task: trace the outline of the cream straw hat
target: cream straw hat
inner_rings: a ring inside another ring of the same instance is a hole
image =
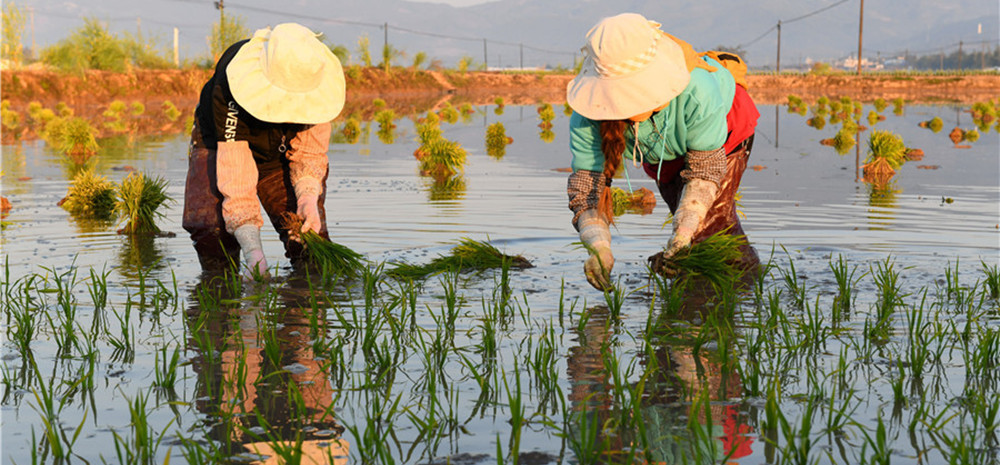
[[[634,13],[625,13],[603,19],[588,32],[586,45],[582,49],[585,56],[581,71],[567,86],[567,101],[574,111],[592,120],[621,120],[653,110],[667,103],[682,92],[691,79],[681,47],[659,29],[660,25]]]
[[[236,101],[254,117],[263,121],[278,123],[316,124],[330,121],[341,112],[345,99],[345,81],[341,64],[329,48],[317,39],[317,35],[304,26],[294,23],[284,23],[274,27],[257,30],[249,41],[240,48],[226,69],[226,73],[232,94]]]

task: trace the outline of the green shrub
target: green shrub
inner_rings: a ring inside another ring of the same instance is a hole
[[[54,45],[43,50],[40,56],[43,62],[64,71],[79,72],[89,69],[94,69],[120,72],[125,71],[128,58],[125,46],[121,40],[107,30],[104,25],[94,18],[84,18],[84,25],[75,31],[67,38]]]

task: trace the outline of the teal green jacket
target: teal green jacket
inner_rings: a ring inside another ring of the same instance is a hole
[[[728,133],[726,118],[733,101],[736,90],[736,84],[730,72],[708,56],[701,58],[718,70],[713,73],[698,67],[691,72],[691,80],[684,90],[663,109],[638,125],[639,145],[635,147],[633,130],[631,125],[625,134],[626,144],[625,157],[631,159],[641,157],[643,161],[656,164],[660,161],[669,161],[683,156],[689,151],[711,151],[721,148],[726,141]],[[570,119],[570,147],[573,158],[572,170],[603,171],[604,157],[601,147],[600,121],[588,119],[574,112]]]

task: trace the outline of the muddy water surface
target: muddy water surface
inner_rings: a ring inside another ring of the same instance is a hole
[[[470,151],[465,172],[446,186],[419,175],[412,153],[417,147],[412,121],[400,119],[392,144],[378,139],[374,122],[358,144],[331,143],[327,206],[331,238],[362,253],[373,262],[424,262],[445,253],[462,237],[489,241],[504,251],[526,256],[536,267],[510,273],[510,287],[519,309],[496,350],[495,397],[482,404],[483,390],[454,351],[441,366],[456,387],[441,399],[439,409],[455,411],[458,424],[438,429],[428,437],[402,410],[431,419],[426,402],[404,398],[397,411],[372,424],[372,404],[391,404],[403,393],[421,398],[435,392],[422,377],[429,367],[410,343],[397,362],[395,379],[376,388],[363,380],[372,358],[328,310],[329,336],[350,348],[345,366],[329,368],[316,353],[309,314],[315,304],[302,284],[281,283],[292,274],[275,233],[264,227],[265,253],[279,276],[271,290],[281,321],[262,325],[272,314],[266,300],[241,304],[227,313],[205,315],[196,293],[208,285],[180,222],[186,164],[186,136],[103,140],[97,171],[118,182],[129,167],[166,178],[173,199],[158,225],[175,237],[130,238],[116,234],[117,225],[76,220],[55,204],[67,193],[71,168],[41,141],[3,147],[3,194],[13,205],[0,243],[8,272],[7,289],[23,287],[17,280],[36,274],[51,278],[77,269],[78,322],[85,333],[99,317],[87,292],[89,269],[108,274],[107,338],[98,338],[96,359],[60,355],[57,311],[42,319],[31,347],[39,374],[28,374],[29,358],[10,341],[4,344],[3,463],[31,463],[32,450],[48,451],[37,393],[52,388],[66,400],[57,419],[73,456],[91,463],[121,460],[108,445],[131,439],[136,429],[127,404],[148,393],[148,423],[163,436],[152,461],[195,461],[181,438],[205,445],[224,436],[240,444],[303,433],[323,451],[334,450],[329,438],[342,437],[353,463],[379,449],[367,442],[389,444],[385,453],[402,463],[443,463],[446,456],[469,463],[496,463],[497,442],[503,450],[520,449],[523,461],[574,463],[578,428],[562,426],[580,404],[607,410],[616,405],[602,364],[601,349],[610,341],[626,365],[660,358],[670,385],[642,406],[665,432],[655,444],[684,431],[697,383],[718,389],[727,376],[705,377],[712,369],[687,347],[640,343],[653,303],[644,258],[659,250],[670,236],[662,200],[651,215],[621,215],[614,231],[615,277],[630,293],[619,315],[609,316],[604,296],[587,285],[582,273],[583,258],[566,204],[567,120],[559,105],[552,136],[540,133],[535,107],[507,106],[499,116],[491,105],[454,124],[442,123],[445,135]],[[841,255],[863,272],[889,259],[901,273],[903,292],[914,294],[940,286],[951,267],[967,285],[983,279],[980,262],[995,266],[1000,260],[1000,139],[993,129],[968,148],[955,148],[946,133],[953,127],[974,127],[965,107],[911,106],[874,126],[901,134],[907,146],[924,149],[924,160],[907,162],[888,185],[877,189],[859,179],[858,160],[865,158],[867,131],[861,133],[861,147],[842,156],[818,142],[835,134],[837,124],[818,131],[783,106],[760,106],[762,114],[739,205],[750,241],[782,270],[792,265],[814,300],[837,292],[828,261]],[[736,385],[712,394],[716,430],[708,430],[747,463],[763,463],[769,449],[756,420],[764,401]],[[481,324],[499,278],[488,274],[458,280],[461,305],[453,348],[470,348],[482,343]],[[547,328],[555,331],[553,362],[562,400],[549,403],[541,392],[528,396],[540,381],[527,373],[524,360],[535,357]],[[447,285],[432,277],[421,293],[413,321],[430,345],[447,299]],[[180,350],[180,378],[170,395],[152,389],[162,348]],[[486,125],[502,121],[513,140],[502,159],[489,158],[483,145]],[[511,421],[513,380],[523,376],[528,420],[515,446]],[[132,356],[115,352],[119,318],[131,310]],[[857,285],[857,308],[866,309],[879,299],[876,284],[867,278]],[[656,189],[639,168],[629,166],[627,179],[616,180],[615,186]],[[342,307],[366,308],[358,286],[335,291]],[[228,393],[211,388],[242,376],[260,380],[243,392]],[[874,409],[887,408],[881,397],[891,393],[887,380],[881,388],[859,396]],[[163,293],[177,298],[149,309],[147,288],[157,281]],[[915,462],[923,450],[907,441],[897,447],[901,461]],[[290,385],[300,386],[307,407],[297,411],[287,392]],[[93,365],[96,384],[88,390],[72,386]],[[917,125],[938,115],[946,128],[937,134]],[[217,349],[206,352],[195,334],[207,330]],[[936,376],[964,374],[966,368],[956,361]],[[268,336],[280,342],[277,358],[268,359]],[[796,420],[802,406],[786,400],[783,409]],[[234,341],[260,348],[244,359]],[[641,441],[633,438],[608,449],[633,450]],[[876,414],[864,414],[855,420],[874,429]],[[830,345],[826,363],[850,342]],[[789,389],[806,391],[806,382],[796,377]],[[863,435],[853,435],[854,454],[860,454]],[[821,461],[843,463],[845,456],[827,455]],[[396,285],[384,284],[382,294],[391,294]],[[15,325],[7,317],[7,339]],[[778,287],[779,274],[765,281]],[[987,393],[997,403],[995,384]],[[482,354],[465,352],[478,363]],[[686,323],[700,326],[701,316]]]

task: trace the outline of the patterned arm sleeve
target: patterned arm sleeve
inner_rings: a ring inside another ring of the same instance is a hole
[[[726,171],[727,163],[725,151],[723,147],[719,147],[718,149],[709,151],[702,151],[690,150],[686,155],[686,167],[680,174],[685,180],[698,179],[703,179],[712,182],[721,187],[721,182],[725,175]]]
[[[591,209],[596,209],[603,189],[608,188],[605,177],[602,172],[582,170],[577,170],[568,178],[567,191],[569,199],[569,208],[573,213],[572,223],[575,229],[579,230],[578,222],[581,212]]]
[[[256,194],[256,187],[258,179],[258,171],[247,141],[220,141],[218,147],[216,165],[219,192],[223,194],[222,213],[226,229],[229,233],[233,233],[239,227],[248,224],[253,224],[259,229],[263,223]]]
[[[300,132],[291,141],[291,149],[288,155],[290,171],[290,176],[297,198],[301,198],[307,195],[319,195],[323,190],[322,180],[327,176],[329,161],[327,155],[331,130],[331,123],[321,123],[310,127]]]

